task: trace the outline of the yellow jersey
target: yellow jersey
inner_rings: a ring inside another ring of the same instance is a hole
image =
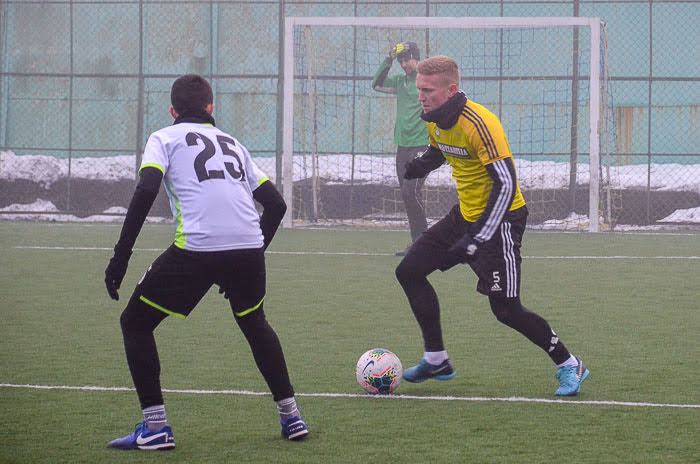
[[[455,124],[448,129],[442,129],[434,122],[427,122],[430,145],[442,152],[452,169],[452,175],[456,181],[461,213],[467,221],[475,222],[480,218],[486,207],[494,184],[493,174],[488,173],[486,166],[509,157],[514,170],[513,158],[505,132],[498,118],[490,111],[483,106],[467,99]],[[501,217],[507,211],[512,211],[526,205],[513,171],[513,179],[515,191],[511,205],[497,202],[493,207],[505,210],[495,215]],[[508,177],[508,173],[502,167],[494,171]]]

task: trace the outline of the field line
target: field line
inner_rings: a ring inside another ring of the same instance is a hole
[[[434,401],[485,402],[518,403],[535,403],[604,406],[639,407],[677,408],[686,409],[700,408],[700,404],[673,404],[642,402],[599,401],[553,399],[518,397],[471,397],[403,395],[399,394],[385,395],[351,394],[345,393],[294,393],[298,397],[333,398],[359,398],[375,400],[411,400]],[[114,392],[134,392],[135,388],[123,387],[80,386],[15,384],[1,383],[0,388],[34,389],[39,390],[60,390]],[[251,396],[270,396],[269,392],[258,392],[242,390],[212,390],[190,389],[163,389],[164,393],[190,394],[201,395],[228,395]]]
[[[699,260],[700,256],[637,256],[625,255],[603,256],[588,255],[576,256],[523,256],[524,259],[582,259],[586,260],[603,259],[659,259],[682,260]],[[305,251],[266,251],[266,254],[291,255],[312,255],[345,256],[395,256],[394,253],[347,252]],[[54,250],[63,251],[113,251],[113,248],[107,247],[73,247],[51,246],[15,246],[12,248],[19,249]],[[163,252],[164,248],[136,248],[132,251],[157,252]]]

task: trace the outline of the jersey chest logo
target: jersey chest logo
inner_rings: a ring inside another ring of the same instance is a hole
[[[471,156],[465,148],[438,142],[438,146],[443,153],[451,155],[459,158],[466,159],[471,159]]]
[[[435,134],[436,142],[440,150],[446,155],[462,159],[472,159],[472,157],[464,146],[459,146],[445,142],[458,142],[462,133],[458,130],[452,133],[448,132],[445,134],[444,141],[439,140],[442,134],[439,128],[435,126]]]

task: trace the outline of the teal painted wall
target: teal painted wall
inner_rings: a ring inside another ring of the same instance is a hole
[[[255,156],[275,156],[278,152],[278,102],[280,3],[276,1],[160,2],[118,1],[29,3],[3,0],[0,22],[0,147],[21,154],[51,154],[58,157],[105,156],[139,153],[149,133],[169,123],[169,87],[179,74],[194,72],[209,76],[216,92],[217,122],[245,142]],[[700,1],[578,1],[579,16],[600,16],[607,24],[611,89],[615,109],[616,153],[628,154],[631,161],[651,155],[659,161],[696,162],[700,144],[698,113],[700,90]],[[287,16],[426,16],[462,16],[574,16],[574,1],[483,1],[479,2],[403,1],[286,1],[281,8]],[[537,67],[554,71],[553,63],[532,63]]]

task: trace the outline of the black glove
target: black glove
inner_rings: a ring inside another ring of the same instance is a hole
[[[126,252],[121,251],[115,246],[115,252],[108,265],[105,271],[105,282],[108,294],[113,299],[118,301],[119,299],[118,290],[126,273],[129,259],[131,255],[131,251]]]
[[[465,233],[448,251],[457,257],[461,263],[468,263],[473,262],[476,258],[479,250],[480,242],[476,241],[469,233]]]
[[[403,178],[408,180],[412,179],[421,178],[426,175],[425,169],[424,169],[413,162],[406,162],[404,166],[405,170]]]

